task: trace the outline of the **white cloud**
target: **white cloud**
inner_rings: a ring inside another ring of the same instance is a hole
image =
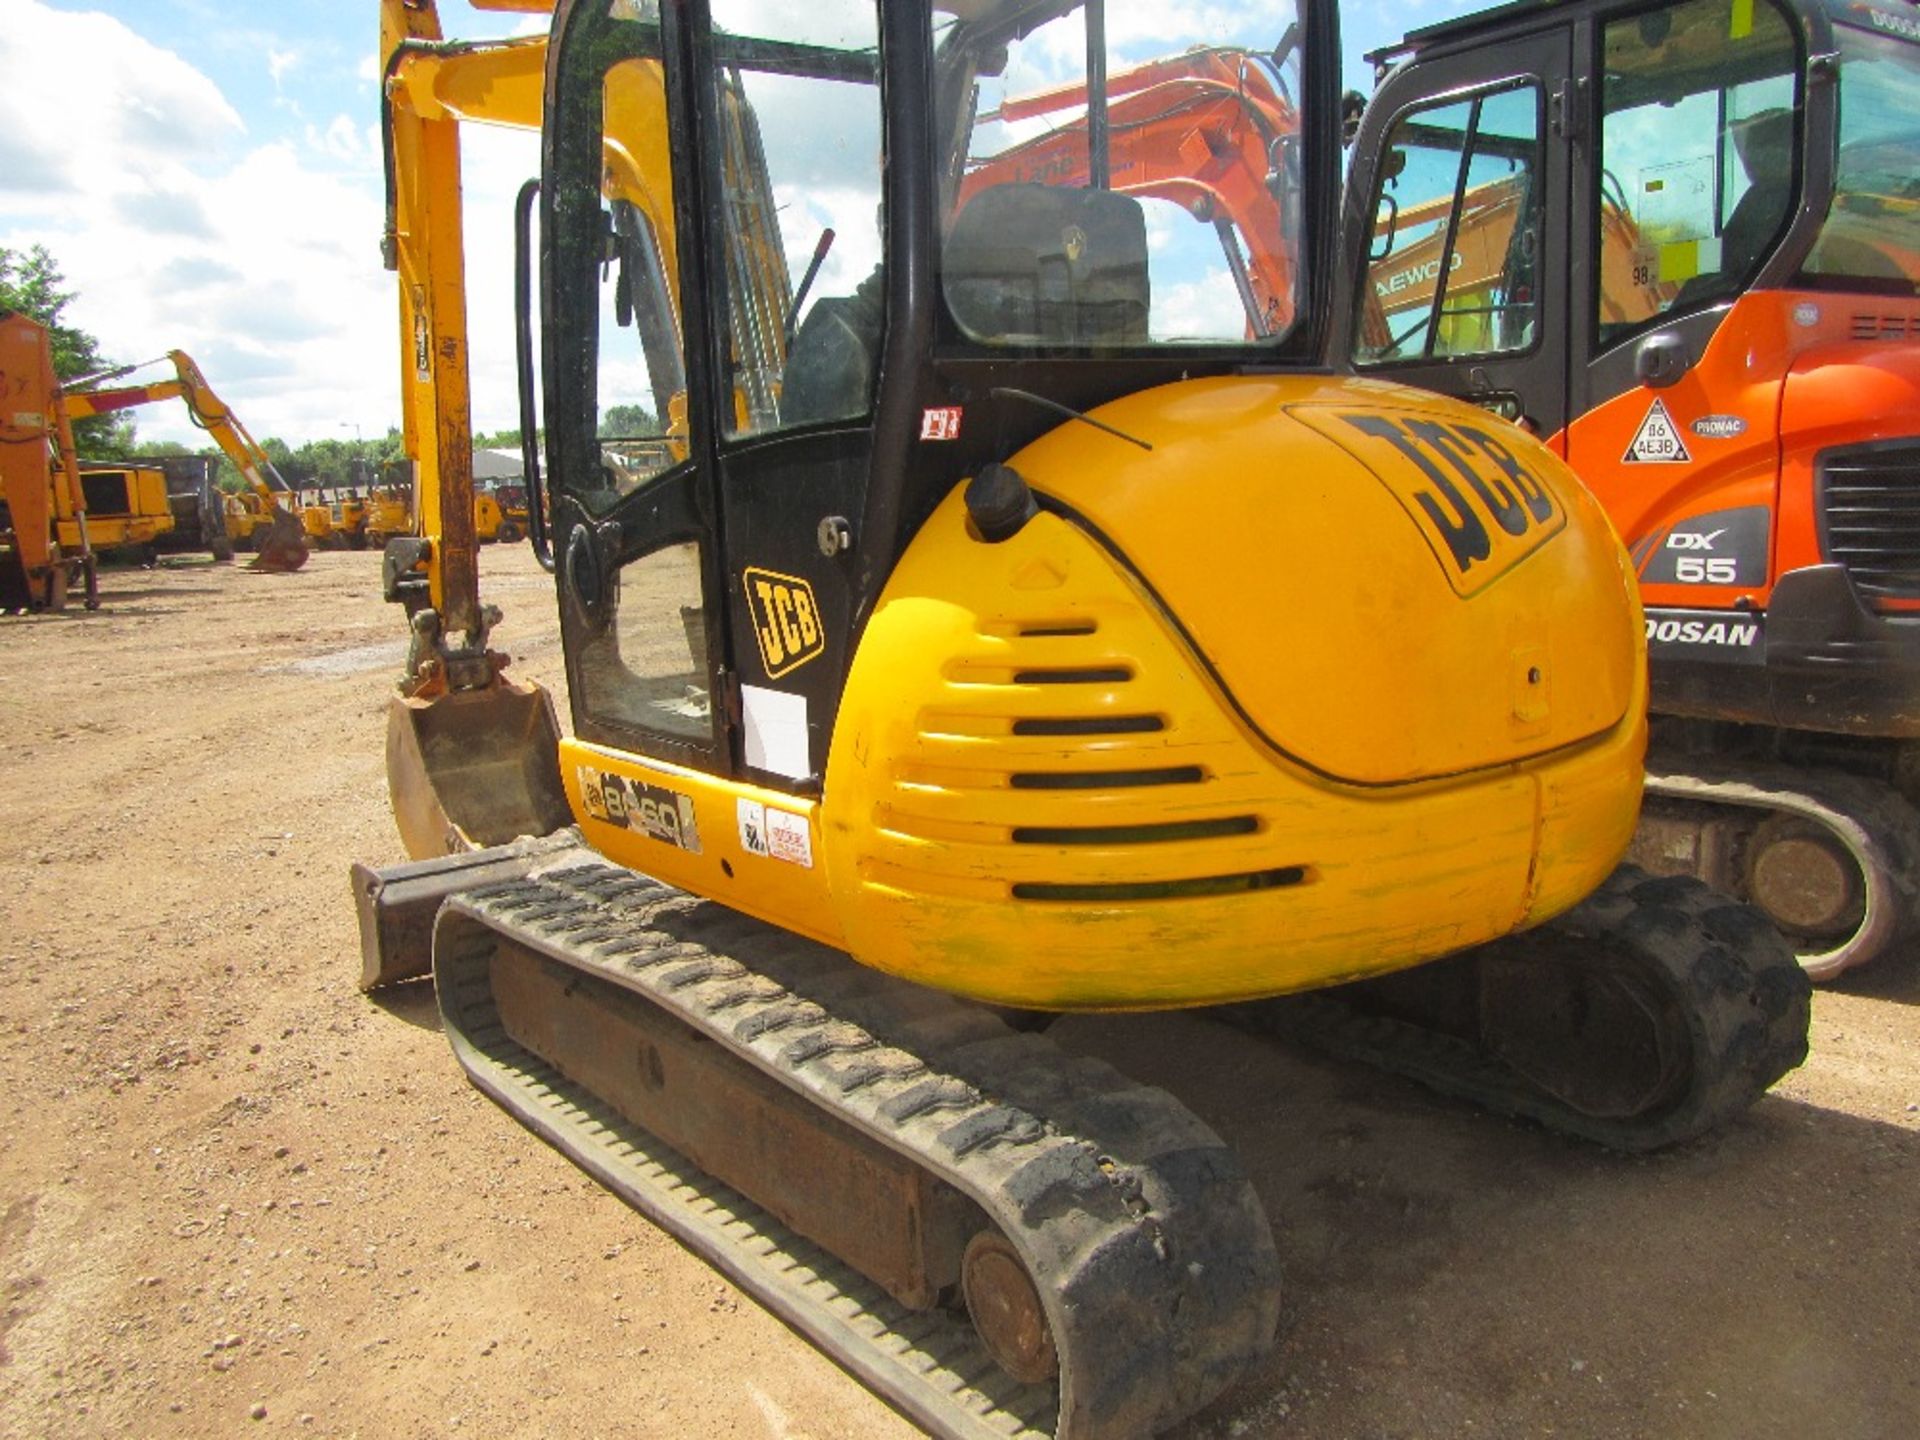
[[[1206,280],[1183,282],[1155,289],[1152,302],[1151,329],[1156,340],[1241,340],[1246,332],[1246,313],[1232,284],[1223,278],[1210,278]]]
[[[343,164],[381,165],[379,127],[360,124],[352,117],[343,113],[335,116],[323,129],[311,124],[304,129],[307,148]]]
[[[267,53],[267,63],[269,74],[277,85],[290,72],[301,63],[301,57],[297,51],[283,51],[270,48]]]
[[[0,90],[0,133],[10,155],[31,159],[28,166],[0,165],[0,194],[10,206],[32,205],[58,195],[116,193],[131,184],[182,173],[181,154],[217,155],[245,133],[245,124],[202,74],[177,55],[151,45],[105,14],[56,12],[30,0],[18,0],[0,27],[0,72],[8,78]]]
[[[98,338],[105,357],[125,364],[186,350],[255,436],[279,436],[294,445],[353,432],[372,438],[400,421],[396,281],[380,264],[384,185],[375,88],[364,86],[359,114],[344,110],[323,125],[278,122],[285,135],[250,142],[247,124],[204,72],[105,14],[54,11],[36,0],[0,0],[0,74],[0,247],[48,246],[76,297],[63,318]],[[510,319],[513,192],[538,164],[533,137],[469,127],[465,135],[470,344],[476,429],[502,429],[518,424]],[[204,444],[181,405],[157,404],[131,412],[142,438]],[[298,57],[269,49],[268,68],[283,77]]]

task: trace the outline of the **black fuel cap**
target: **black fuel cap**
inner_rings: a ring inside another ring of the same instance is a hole
[[[1011,467],[996,462],[985,465],[969,483],[965,495],[965,503],[974,526],[980,537],[988,543],[999,543],[1013,537],[1039,510],[1027,481]]]

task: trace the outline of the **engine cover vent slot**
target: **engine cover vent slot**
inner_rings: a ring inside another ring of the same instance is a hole
[[[1009,776],[1010,788],[1029,790],[1095,790],[1173,785],[1203,784],[1207,777],[1204,770],[1196,765],[1153,769],[1070,772],[1022,772]]]
[[[1049,685],[1126,683],[1134,678],[1132,669],[1126,667],[1100,667],[1096,668],[1064,668],[1030,669],[1015,671],[1012,677],[1013,684],[1042,684]]]
[[[1818,460],[1818,495],[1823,545],[1827,558],[1844,566],[1864,599],[1870,604],[1920,600],[1920,446],[1911,442],[1877,443],[1825,452]]]
[[[1031,737],[1098,736],[1162,732],[1167,728],[1165,719],[1157,715],[1112,715],[1108,716],[1019,718],[1013,721],[1012,732],[1015,736]]]
[[[1879,315],[1859,312],[1851,317],[1851,337],[1856,340],[1869,341],[1915,337],[1920,339],[1920,322],[1903,315]]]
[[[1077,846],[1142,845],[1184,842],[1249,835],[1258,832],[1259,823],[1256,816],[1241,815],[1213,819],[1119,826],[1081,826],[1015,827],[1010,838],[1017,844]]]
[[[1208,897],[1296,886],[1308,881],[1310,871],[1304,866],[1286,866],[1251,872],[1168,881],[1078,884],[1023,882],[1012,885],[1012,893],[1015,899],[1062,903],[1114,903]]]

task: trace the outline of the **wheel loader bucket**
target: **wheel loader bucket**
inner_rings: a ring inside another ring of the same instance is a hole
[[[258,553],[249,564],[248,569],[283,573],[297,570],[305,564],[309,554],[304,529],[296,517],[276,505],[270,524],[258,543]]]
[[[453,692],[428,701],[397,697],[390,704],[387,746],[389,786],[396,822],[410,857],[422,859],[511,842],[519,836],[544,836],[573,822],[561,784],[558,761],[559,732],[550,695],[539,685],[498,681],[482,691]]]

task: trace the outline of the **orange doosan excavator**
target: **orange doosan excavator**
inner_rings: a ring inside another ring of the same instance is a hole
[[[1421,29],[1375,59],[1383,74],[1353,143],[1344,227],[1350,299],[1336,313],[1335,354],[1361,371],[1466,398],[1533,431],[1591,486],[1628,543],[1644,598],[1653,714],[1647,802],[1633,852],[1649,868],[1695,874],[1756,904],[1791,938],[1809,974],[1822,979],[1912,943],[1920,882],[1920,148],[1920,10],[1909,0],[1576,0],[1549,6],[1508,6]]]

